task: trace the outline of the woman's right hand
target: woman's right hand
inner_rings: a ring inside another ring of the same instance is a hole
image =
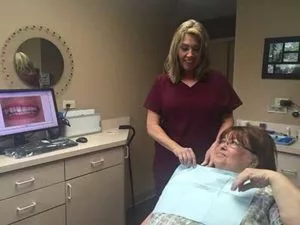
[[[192,149],[193,148],[187,148],[179,146],[174,149],[173,152],[178,158],[181,164],[189,166],[196,166],[196,157]]]

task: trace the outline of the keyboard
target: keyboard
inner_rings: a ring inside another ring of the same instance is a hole
[[[27,144],[15,147],[7,148],[3,151],[6,156],[17,158],[29,157],[31,156],[62,149],[73,147],[78,145],[78,143],[70,139],[66,138],[58,138],[60,139],[48,140],[43,140],[35,141],[28,143]]]

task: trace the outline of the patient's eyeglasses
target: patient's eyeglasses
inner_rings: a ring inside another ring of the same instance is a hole
[[[243,145],[236,139],[229,139],[231,140],[224,138],[220,140],[219,143],[220,144],[225,144],[229,147],[233,149],[236,149],[243,148],[251,152],[253,151],[249,148]]]

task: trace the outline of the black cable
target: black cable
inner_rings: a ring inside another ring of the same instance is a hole
[[[66,109],[64,114],[63,116],[65,119],[68,111],[69,111],[70,107],[70,105],[68,104],[66,104]]]
[[[297,103],[293,102],[291,103],[298,108],[299,110],[300,108],[300,107]]]
[[[128,147],[131,143],[134,137],[136,132],[135,131],[134,127],[133,127],[130,125],[121,125],[120,124],[119,129],[128,129],[132,131],[132,135],[131,136],[127,142]]]
[[[66,116],[67,116],[67,114],[70,108],[70,105],[68,104],[67,103],[66,108],[64,114],[63,114],[60,116],[59,117],[60,122],[64,123],[63,124],[63,125],[67,125],[67,126],[71,127],[70,123]]]

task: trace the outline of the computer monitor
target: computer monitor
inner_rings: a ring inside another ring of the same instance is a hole
[[[13,89],[5,90],[1,89],[0,92],[0,137],[10,135],[14,135],[15,146],[16,145],[24,144],[25,140],[24,133],[29,132],[38,131],[46,129],[58,127],[57,108],[54,93],[52,89]]]

